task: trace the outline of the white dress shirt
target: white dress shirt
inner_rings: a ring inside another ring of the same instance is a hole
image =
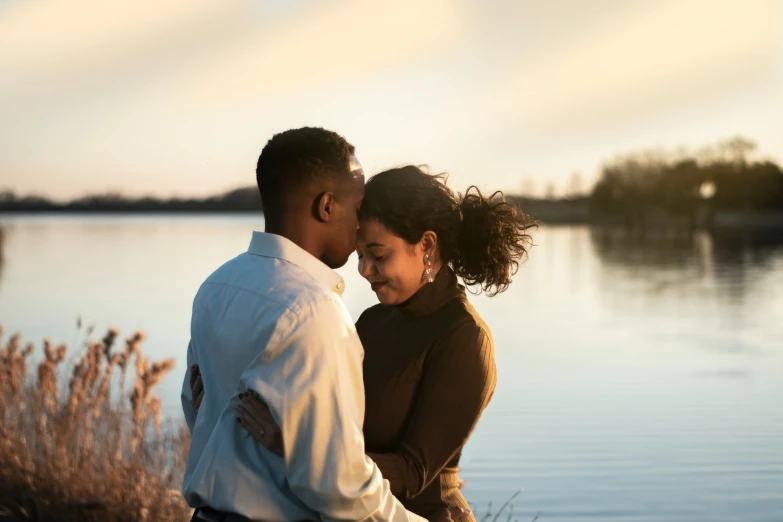
[[[364,393],[362,373],[363,349],[341,298],[344,280],[326,265],[284,237],[255,231],[248,251],[218,268],[200,287],[193,304],[188,364],[182,391],[182,404],[192,437],[182,491],[191,507],[206,506],[263,521],[318,520],[420,522],[426,520],[406,510],[391,493],[376,464],[366,456],[362,431],[364,416]],[[237,421],[238,394],[249,389],[257,391],[267,403],[283,434],[284,458],[265,450]],[[192,412],[188,370],[193,363],[199,365],[206,393],[197,416]]]

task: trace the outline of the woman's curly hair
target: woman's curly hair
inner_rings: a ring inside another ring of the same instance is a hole
[[[526,230],[538,224],[508,203],[499,191],[486,198],[476,186],[470,186],[464,194],[455,195],[446,185],[446,175],[440,174],[434,175],[419,167],[410,165],[385,171],[373,176],[367,183],[360,217],[377,221],[410,244],[416,244],[427,230],[437,233],[440,258],[444,263],[448,263],[468,287],[476,287],[492,296],[506,290],[532,244],[532,237]]]

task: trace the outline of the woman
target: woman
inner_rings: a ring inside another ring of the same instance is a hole
[[[461,451],[495,389],[496,377],[493,342],[488,327],[468,301],[464,287],[458,284],[458,277],[468,286],[494,295],[506,289],[532,241],[514,208],[503,200],[499,192],[486,199],[474,186],[457,198],[445,184],[443,175],[430,175],[414,165],[378,173],[368,181],[361,210],[358,244],[359,272],[370,283],[380,302],[364,312],[355,325],[365,350],[364,371],[366,406],[364,429],[366,449],[406,508],[424,517],[444,508],[469,507],[462,495],[457,474]],[[267,449],[282,455],[282,443],[277,426],[260,398],[244,394],[238,421]],[[195,383],[193,396],[198,402],[201,383]],[[472,515],[463,520],[475,521]]]

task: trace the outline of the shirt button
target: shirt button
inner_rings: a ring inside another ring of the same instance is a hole
[[[344,290],[345,284],[343,281],[340,281],[336,286],[336,290],[339,292],[341,292]]]

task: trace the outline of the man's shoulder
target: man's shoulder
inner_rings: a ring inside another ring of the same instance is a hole
[[[274,302],[297,315],[317,302],[334,300],[335,293],[320,284],[314,277],[301,267],[280,259],[243,253],[225,263],[213,272],[202,284],[202,288],[215,287],[257,298]]]

